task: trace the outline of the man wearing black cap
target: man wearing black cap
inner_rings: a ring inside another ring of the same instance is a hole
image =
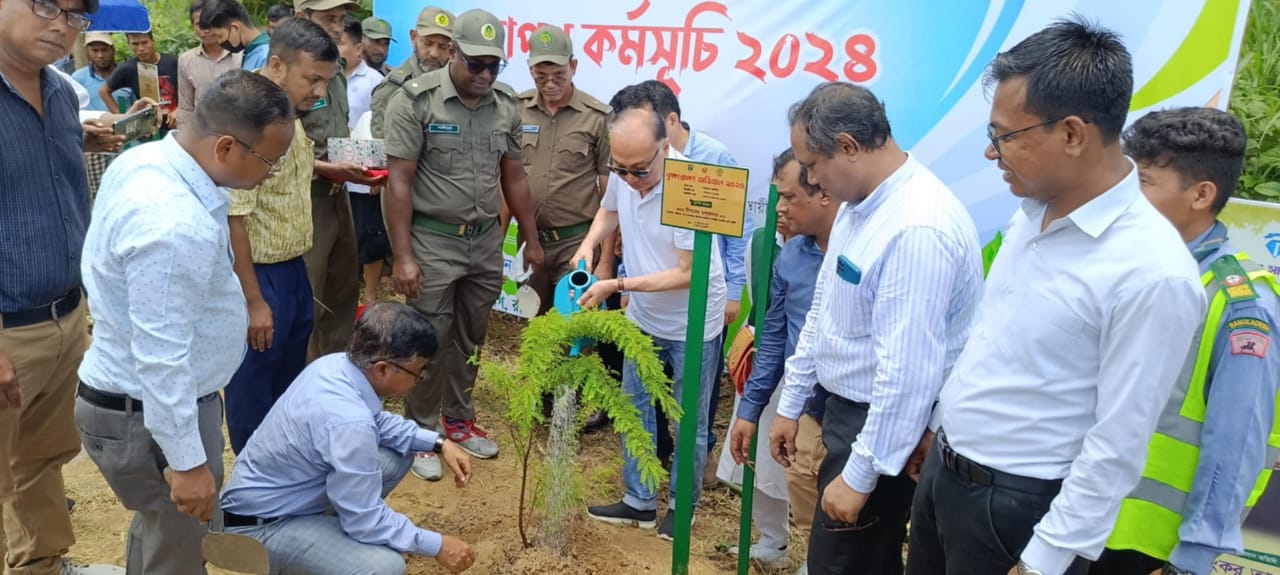
[[[6,142],[0,163],[0,208],[0,282],[0,510],[7,546],[2,569],[13,575],[102,574],[124,573],[118,566],[77,567],[62,557],[75,542],[60,471],[81,449],[73,411],[78,366],[89,341],[86,310],[82,300],[80,264],[89,211],[83,156],[88,141],[78,115],[79,102],[71,84],[47,67],[68,54],[99,4],[96,0],[21,1],[0,1],[0,141]]]
[[[495,81],[506,62],[504,23],[487,11],[471,10],[460,15],[453,27],[454,54],[446,67],[413,79],[393,95],[386,114],[387,153],[390,173],[385,212],[395,265],[394,277],[397,290],[434,322],[441,341],[441,360],[430,364],[428,380],[409,393],[405,413],[424,427],[437,427],[442,411],[446,436],[473,456],[484,459],[498,456],[498,447],[476,423],[472,393],[478,369],[469,360],[485,340],[490,312],[503,284],[503,230],[498,221],[504,198],[517,220],[525,245],[525,260],[537,267],[543,259],[521,147],[521,123],[516,93],[510,86]],[[424,457],[413,472],[426,479],[440,479],[440,464],[436,458]]]

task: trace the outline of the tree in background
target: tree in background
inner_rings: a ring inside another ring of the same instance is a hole
[[[1249,137],[1245,164],[1238,193],[1240,197],[1271,202],[1280,202],[1280,0],[1254,0],[1245,34],[1242,51],[1230,103],[1230,111],[1242,119]]]

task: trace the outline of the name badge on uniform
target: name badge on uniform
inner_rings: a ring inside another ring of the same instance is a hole
[[[444,124],[432,123],[428,125],[428,133],[443,134],[460,134],[460,128],[458,124]]]
[[[861,275],[861,269],[845,256],[841,255],[837,260],[836,273],[841,279],[853,285],[860,285]]]
[[[313,111],[319,110],[327,107],[328,103],[326,98],[321,98],[309,109]]]
[[[532,125],[526,124],[521,126],[521,131],[524,133],[530,133],[535,134],[539,133],[540,129],[540,125]]]

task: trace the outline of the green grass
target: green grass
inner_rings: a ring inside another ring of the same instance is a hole
[[[1244,121],[1249,138],[1245,167],[1237,195],[1244,198],[1280,203],[1280,0],[1253,0],[1230,104],[1230,110]]]

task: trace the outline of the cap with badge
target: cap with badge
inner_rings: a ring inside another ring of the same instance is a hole
[[[561,28],[551,25],[544,25],[535,30],[530,37],[528,62],[530,67],[542,63],[550,63],[565,66],[569,65],[573,52],[571,39]]]
[[[440,8],[430,6],[425,8],[419,13],[416,25],[416,31],[419,36],[442,35],[448,38],[453,39],[453,33],[452,32],[455,18],[452,13]]]
[[[113,45],[111,34],[104,32],[88,32],[83,34],[83,45],[88,46],[94,43],[101,43],[109,45]]]
[[[390,25],[386,20],[374,17],[370,17],[362,20],[362,33],[364,38],[374,40],[389,40],[396,42],[392,36],[392,30]]]
[[[355,8],[360,8],[360,3],[353,0],[296,0],[294,4],[295,10],[300,12],[304,10],[321,11],[335,9],[340,7]]]
[[[505,30],[500,19],[485,10],[475,9],[460,14],[453,28],[453,38],[463,54],[468,57],[494,56],[506,62],[505,39]]]

